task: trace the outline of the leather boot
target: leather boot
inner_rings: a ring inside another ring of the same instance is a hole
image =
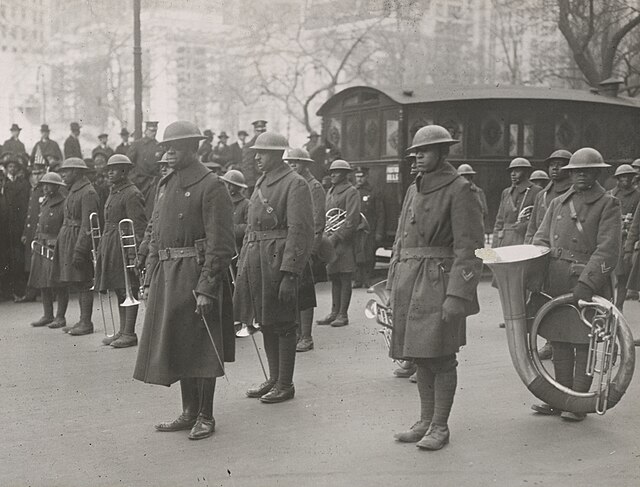
[[[334,321],[329,324],[333,327],[341,327],[346,326],[349,324],[349,320],[347,315],[345,314],[338,314],[338,315]]]
[[[316,321],[315,325],[323,326],[330,325],[336,318],[338,314],[340,307],[341,289],[342,281],[338,278],[333,277],[329,280],[331,280],[332,308],[330,313],[324,318]]]
[[[279,403],[293,398],[295,394],[295,389],[293,385],[293,375],[295,366],[296,350],[296,337],[293,330],[286,334],[278,337],[279,357],[279,372],[278,379],[274,387],[267,393],[260,398],[260,401],[266,403]]]
[[[42,288],[41,291],[42,303],[44,312],[43,317],[36,321],[31,323],[31,327],[42,327],[48,325],[54,321],[53,310],[53,294],[52,289],[48,288]]]
[[[271,331],[267,330],[263,330],[263,343],[267,359],[269,371],[269,379],[257,386],[247,389],[246,396],[250,398],[259,398],[270,391],[275,386],[279,373],[280,362],[279,357],[279,340],[277,335]]]
[[[103,338],[102,344],[106,346],[111,345],[115,341],[121,337],[124,330],[124,325],[126,318],[126,308],[119,306],[118,310],[119,314],[119,318],[120,326],[119,331],[112,336]]]
[[[135,328],[138,310],[138,306],[130,306],[124,308],[125,310],[124,318],[125,318],[121,336],[112,342],[111,346],[115,348],[125,348],[138,345],[138,338],[135,332]]]
[[[198,378],[199,398],[199,411],[196,421],[191,430],[188,438],[192,440],[197,440],[206,438],[212,436],[215,430],[215,420],[213,417],[213,403],[216,380],[215,378]]]
[[[318,320],[314,323],[318,326],[329,325],[335,320],[337,316],[337,311],[335,314],[332,310],[332,312],[328,314],[325,318]]]
[[[250,398],[259,398],[270,391],[274,387],[276,383],[276,379],[270,379],[266,381],[255,387],[251,388],[246,391],[246,396]]]
[[[162,432],[168,432],[185,430],[189,430],[195,425],[198,413],[199,406],[198,389],[197,379],[193,378],[180,379],[183,412],[174,421],[164,422],[155,425],[155,430]]]
[[[66,326],[66,319],[65,317],[68,305],[69,299],[69,290],[67,286],[63,287],[59,287],[54,290],[56,291],[57,309],[56,316],[52,323],[49,324],[49,328],[54,329],[58,328],[62,328]]]
[[[91,319],[93,308],[93,291],[81,291],[79,294],[80,316],[80,322],[69,331],[69,335],[77,336],[91,334],[95,330]]]
[[[417,367],[414,362],[413,364],[412,362],[408,362],[404,365],[407,365],[407,367],[400,367],[396,369],[393,373],[395,377],[402,378],[408,378],[412,376],[416,371]]]
[[[413,425],[408,431],[398,433],[394,435],[395,440],[400,442],[411,443],[415,443],[421,440],[425,435],[430,426],[430,422],[426,421],[420,420]]]
[[[314,312],[313,308],[300,311],[300,337],[297,344],[296,349],[297,352],[304,352],[312,350],[314,347],[313,339],[311,335],[312,331],[313,314]]]
[[[425,435],[416,445],[418,448],[428,450],[437,450],[442,449],[445,445],[449,443],[450,433],[447,425],[432,424]]]

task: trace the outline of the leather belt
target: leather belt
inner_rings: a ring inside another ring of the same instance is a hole
[[[104,231],[111,230],[118,230],[118,223],[110,222],[105,222],[104,227]]]
[[[65,218],[63,221],[63,226],[72,227],[81,227],[81,221],[76,219],[69,219]]]
[[[255,231],[249,232],[247,238],[247,242],[253,242],[257,241],[279,239],[283,239],[287,238],[288,234],[288,230],[282,229],[276,229],[278,230],[273,230]]]
[[[448,247],[416,247],[412,248],[401,249],[400,260],[414,259],[447,258],[454,258],[454,253],[452,248]]]
[[[550,251],[550,256],[555,259],[564,260],[573,263],[579,263],[584,264],[588,263],[589,259],[591,258],[591,254],[589,254],[573,250],[557,247],[553,247]]]
[[[179,248],[169,248],[158,250],[159,260],[163,261],[170,260],[175,260],[179,259],[184,258],[196,257],[197,255],[195,247],[183,247]]]

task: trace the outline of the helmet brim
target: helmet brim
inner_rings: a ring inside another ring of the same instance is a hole
[[[258,150],[277,151],[285,151],[289,149],[289,147],[285,146],[270,146],[256,145],[249,147],[254,150]]]
[[[164,140],[158,143],[161,145],[164,145],[168,143],[180,140],[191,140],[200,141],[206,139],[207,137],[200,135],[195,135],[191,136],[181,136],[171,137],[166,139],[162,139]]]
[[[450,139],[451,140],[447,140],[425,143],[413,145],[407,148],[406,151],[411,151],[415,150],[419,148],[426,147],[434,145],[445,145],[449,146],[454,145],[460,142],[460,140]]]
[[[288,158],[287,157],[283,158],[284,161],[299,162],[304,162],[311,163],[316,162],[312,159],[308,158],[292,157],[290,157]]]
[[[593,164],[587,165],[583,164],[577,165],[572,165],[570,164],[561,168],[561,170],[566,170],[596,168],[608,168],[612,166],[610,164],[602,163],[596,163],[598,164]]]

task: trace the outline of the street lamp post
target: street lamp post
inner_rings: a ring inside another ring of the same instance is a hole
[[[141,25],[140,21],[141,5],[141,0],[133,0],[134,24],[134,45],[133,49],[134,67],[134,101],[135,111],[134,115],[135,123],[135,138],[137,139],[142,136],[142,63],[141,36]]]

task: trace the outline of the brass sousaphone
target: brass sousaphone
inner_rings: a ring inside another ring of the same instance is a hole
[[[508,345],[513,364],[521,379],[534,396],[555,408],[576,413],[594,413],[603,414],[618,403],[630,384],[635,366],[635,350],[632,335],[629,326],[621,312],[610,301],[595,295],[592,302],[580,302],[576,305],[571,294],[566,294],[551,300],[542,306],[536,315],[530,333],[527,327],[525,283],[529,277],[543,275],[550,248],[531,245],[515,245],[492,249],[480,249],[475,252],[493,272],[497,283],[506,326]],[[544,368],[537,353],[537,330],[545,315],[557,306],[574,305],[585,325],[591,329],[587,369],[586,373],[594,377],[595,390],[584,393],[574,391],[556,382]],[[612,377],[612,370],[618,359],[619,364],[616,374]]]

